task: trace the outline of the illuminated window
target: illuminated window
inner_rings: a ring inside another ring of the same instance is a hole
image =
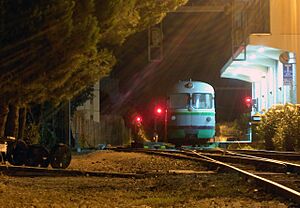
[[[210,109],[214,106],[212,105],[213,101],[212,94],[208,93],[194,93],[192,96],[192,107],[196,109]]]

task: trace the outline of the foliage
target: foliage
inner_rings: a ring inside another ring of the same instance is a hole
[[[40,143],[42,144],[49,149],[50,149],[55,146],[55,144],[63,141],[59,141],[59,140],[54,129],[52,129],[56,127],[53,124],[53,126],[48,123],[44,123],[40,124],[40,131],[39,131],[41,136]]]
[[[185,4],[188,0],[159,0],[155,1],[149,0],[117,0],[113,1],[109,0],[105,0],[101,1],[95,1],[95,5],[96,11],[102,11],[95,14],[99,22],[101,38],[100,39],[100,45],[105,47],[119,45],[123,44],[127,37],[139,31],[145,30],[148,26],[157,24],[161,21],[168,11],[174,10],[179,6]]]
[[[265,148],[269,150],[274,150],[275,146],[274,141],[273,139],[276,133],[278,127],[280,123],[284,113],[283,109],[283,105],[276,105],[278,106],[274,106],[268,110],[265,114],[262,115],[260,124],[259,124],[257,128],[257,132],[259,139],[263,141],[265,144]],[[275,141],[276,144],[280,141]]]
[[[230,137],[239,138],[243,132],[239,129],[238,124],[235,120],[234,122],[226,122],[218,124],[216,130],[217,128],[217,134],[220,136]]]
[[[242,114],[240,118],[236,119],[232,122],[228,122],[218,123],[216,127],[216,135],[219,136],[230,136],[230,137],[242,139],[246,134],[248,130],[249,127],[250,117],[249,113],[244,113],[246,114]]]
[[[87,148],[91,145],[88,144],[87,138],[86,140],[86,135],[82,134],[78,139],[78,143],[77,146],[81,148]]]
[[[145,131],[143,126],[141,125],[140,124],[137,128],[137,132],[136,139],[135,138],[136,142],[142,142],[149,141],[149,139],[148,139]]]
[[[147,0],[118,0],[114,1],[108,0],[97,1],[91,0],[53,0],[43,1],[39,0],[25,1],[19,1],[1,0],[0,5],[0,31],[1,35],[0,44],[0,97],[0,109],[6,109],[9,104],[15,105],[16,113],[20,106],[25,107],[50,101],[56,105],[71,99],[108,74],[116,62],[113,49],[121,45],[126,39],[130,35],[160,21],[168,11],[173,10],[178,6],[184,4],[188,0],[161,0],[157,1]],[[0,119],[0,129],[1,137],[6,122],[7,114],[3,113]],[[16,122],[8,119],[8,123]]]
[[[38,142],[44,145],[49,148],[51,148],[58,142],[64,142],[64,137],[65,139],[67,135],[67,131],[65,128],[68,124],[69,114],[68,103],[63,103],[55,107],[51,102],[46,102],[41,105],[35,105],[31,107],[27,116],[27,122],[26,120],[27,125],[25,129],[25,133],[29,127],[30,129],[34,126],[35,131],[40,134],[40,138],[39,138]],[[26,142],[31,145],[36,140],[32,141],[30,138]]]
[[[0,44],[2,48],[0,52],[3,58],[1,61],[1,95],[9,98],[8,102],[16,101],[21,104],[42,103],[46,101],[59,102],[69,99],[85,88],[88,84],[96,82],[101,76],[106,74],[113,65],[115,60],[111,52],[97,49],[99,31],[97,19],[93,16],[94,10],[92,0],[85,1],[81,0],[74,1],[68,0],[64,1],[54,0],[46,2],[36,0],[31,3],[25,3],[21,1],[11,3],[5,0],[4,7],[6,12],[2,17],[5,21],[0,30],[5,31],[3,40]],[[15,9],[20,12],[16,14]],[[9,21],[12,19],[16,21]]]
[[[29,144],[35,144],[39,143],[41,138],[40,137],[40,127],[39,125],[34,123],[30,123],[30,124],[26,126],[24,133],[24,138],[23,138],[26,143]]]
[[[262,115],[262,119],[260,123],[257,128],[257,132],[259,137],[265,144],[265,149],[274,149],[281,150],[294,151],[295,147],[300,149],[300,107],[297,105],[288,103],[284,105],[276,105],[269,109],[266,113]]]
[[[250,118],[251,118],[250,113],[245,113],[241,115],[240,118],[236,119],[235,122],[237,126],[237,128],[243,133],[241,134],[246,134],[248,130],[249,126]]]
[[[237,142],[235,143],[227,144],[226,147],[226,149],[231,149],[233,150],[238,149],[242,149],[251,150],[258,149],[256,145],[254,147],[253,143],[241,143]]]
[[[75,111],[78,106],[82,106],[86,101],[92,99],[94,96],[93,92],[94,90],[94,86],[90,85],[92,86],[89,86],[85,89],[72,99],[71,104],[71,115],[73,115]]]
[[[121,45],[129,35],[144,29],[149,25],[157,23],[169,11],[186,2],[185,0],[151,1],[122,0],[114,1],[72,0],[61,1],[57,0],[47,1],[34,0],[30,2],[17,1],[12,3],[4,0],[1,4],[1,31],[2,37],[0,41],[2,59],[1,64],[3,72],[0,78],[2,88],[8,84],[15,85],[23,99],[22,102],[42,102],[50,97],[54,100],[60,100],[66,97],[74,95],[107,74],[115,63],[115,59],[111,50],[107,45]],[[4,88],[1,93],[11,93],[16,88]],[[73,83],[73,92],[69,91],[68,86]],[[20,85],[24,86],[20,90]]]
[[[284,113],[283,117],[280,124],[277,129],[274,139],[276,142],[277,140],[279,144],[281,144],[282,149],[284,149],[288,151],[295,151],[295,149],[300,147],[300,106],[298,106],[291,104],[286,104],[283,109]]]

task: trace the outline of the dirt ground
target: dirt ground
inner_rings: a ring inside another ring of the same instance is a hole
[[[295,207],[285,199],[280,198],[276,198],[262,191],[259,187],[255,187],[249,184],[237,175],[222,173],[211,173],[205,168],[194,162],[182,161],[137,153],[125,153],[109,151],[98,151],[87,154],[74,155],[71,163],[68,169],[74,169],[131,173],[144,173],[150,171],[164,173],[153,177],[140,179],[130,178],[87,177],[12,177],[0,175],[0,207],[11,207],[15,208],[20,207],[75,207],[86,208],[90,207],[139,208],[182,207],[217,208],[222,207],[245,208],[265,208],[272,207],[276,208]],[[177,173],[169,173],[170,170],[177,170]],[[198,171],[190,174],[187,170]]]

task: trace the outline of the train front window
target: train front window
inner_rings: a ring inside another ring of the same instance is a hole
[[[192,96],[192,107],[196,109],[211,109],[213,106],[213,99],[212,94],[208,93],[194,93]]]
[[[189,104],[189,94],[185,93],[177,93],[179,94],[174,94],[170,95],[170,107],[173,108],[186,108]]]

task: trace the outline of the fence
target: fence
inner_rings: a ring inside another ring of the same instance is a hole
[[[72,123],[71,123],[73,135],[75,139],[75,143],[78,147],[85,148],[97,148],[101,144],[109,144],[115,146],[125,145],[130,143],[130,130],[125,127],[124,121],[122,117],[117,115],[101,116],[100,121],[101,122],[97,122],[92,120],[86,120],[82,114],[76,113],[72,119]]]

